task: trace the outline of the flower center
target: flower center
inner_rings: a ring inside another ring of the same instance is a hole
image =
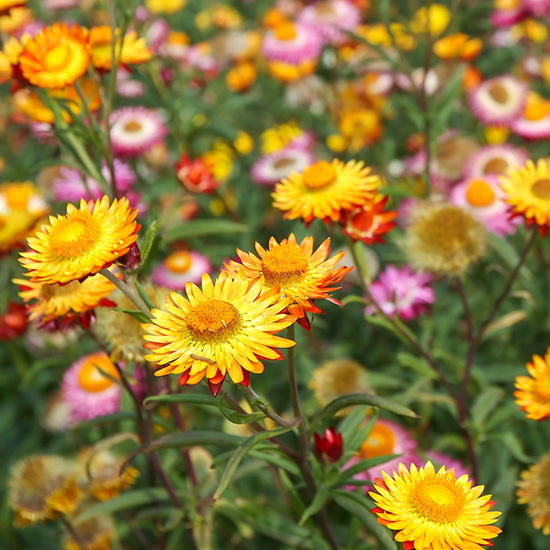
[[[334,166],[324,161],[319,161],[306,169],[303,174],[303,182],[306,187],[313,190],[322,188],[334,182],[336,178],[337,174],[336,170]]]
[[[466,194],[467,201],[474,207],[484,207],[488,206],[494,202],[496,196],[495,193],[489,184],[485,181],[481,179],[474,179],[469,185]]]
[[[295,39],[297,35],[295,27],[292,22],[286,21],[279,24],[274,28],[274,33],[277,39],[283,41],[290,41]]]
[[[524,118],[530,121],[538,121],[542,119],[548,115],[549,111],[548,102],[543,98],[537,94],[531,93],[528,97],[524,112]]]
[[[81,388],[88,392],[95,393],[101,392],[111,387],[115,382],[108,377],[119,379],[119,374],[115,366],[106,355],[100,354],[93,354],[84,364],[81,368],[78,375],[78,380]],[[108,375],[107,377],[103,373]]]
[[[188,313],[185,320],[188,329],[195,338],[203,342],[210,343],[221,343],[226,342],[238,332],[242,324],[242,319],[238,310],[231,304],[225,301],[216,299],[208,299],[195,305]]]
[[[142,124],[138,121],[133,120],[128,122],[123,126],[124,131],[128,132],[129,133],[136,133],[142,130]]]
[[[550,399],[550,373],[547,373],[538,379],[536,385],[536,390],[537,394],[545,400]]]
[[[493,100],[497,103],[501,104],[505,104],[509,99],[509,95],[508,91],[502,84],[498,83],[494,83],[489,87],[488,93]]]
[[[98,223],[89,212],[83,211],[74,211],[65,216],[56,226],[52,227],[50,234],[50,246],[53,253],[62,258],[75,258],[83,255],[90,251],[96,243],[100,235],[100,228]]]
[[[63,285],[55,284],[43,284],[40,289],[40,296],[44,301],[49,300],[55,297],[62,297],[70,295],[77,291],[82,284],[77,281],[72,281],[67,284]]]
[[[540,179],[535,182],[531,187],[531,191],[535,197],[544,200],[550,200],[550,179]]]
[[[46,54],[45,61],[45,66],[47,71],[55,72],[65,67],[69,61],[71,57],[71,50],[68,44],[59,44],[54,47]]]
[[[395,437],[393,431],[388,426],[378,423],[377,422],[371,431],[368,437],[361,446],[359,453],[363,459],[367,459],[379,456],[388,455],[394,453],[395,441]]]
[[[174,273],[183,273],[187,272],[190,268],[192,264],[192,260],[191,255],[188,251],[180,251],[172,253],[167,259],[165,263],[168,270]]]
[[[455,480],[440,477],[422,479],[416,485],[413,491],[413,501],[419,513],[423,516],[435,522],[444,523],[449,523],[458,519],[464,507],[465,501],[464,494],[457,488]]]
[[[291,158],[285,158],[283,157],[274,162],[273,167],[277,170],[281,170],[286,169],[295,164],[295,161]]]
[[[485,165],[483,169],[483,174],[502,174],[509,168],[509,164],[506,160],[502,158],[497,157],[488,161]]]
[[[265,281],[268,286],[272,286],[279,285],[284,288],[300,282],[303,280],[308,271],[309,265],[306,257],[301,249],[297,245],[281,244],[269,251],[263,259],[261,266]]]

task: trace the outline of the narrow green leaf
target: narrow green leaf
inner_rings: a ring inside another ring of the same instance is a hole
[[[134,283],[139,295],[144,302],[150,310],[151,309],[156,308],[155,304],[153,304],[153,303],[145,290],[141,284],[136,280]],[[149,318],[147,322],[151,322]]]
[[[141,255],[142,263],[145,263],[151,251],[158,229],[158,224],[156,219],[149,227],[146,232],[144,237],[140,245],[140,251]]]
[[[223,415],[228,420],[232,423],[237,424],[245,424],[262,420],[266,417],[264,413],[260,412],[260,411],[248,414],[243,414],[238,412],[230,405],[228,400],[225,394],[218,402],[218,406],[220,411]]]
[[[247,225],[234,223],[228,220],[218,219],[214,220],[193,220],[169,229],[164,234],[164,239],[168,242],[181,239],[186,239],[202,236],[219,236],[237,233],[248,233],[250,228]]]
[[[479,430],[483,427],[489,414],[496,409],[497,405],[502,401],[506,395],[505,390],[497,386],[490,386],[481,393],[476,399],[472,407],[471,414],[472,422]]]
[[[276,467],[284,470],[296,476],[300,476],[300,471],[294,462],[289,459],[284,455],[278,453],[275,448],[271,448],[269,452],[264,450],[260,451],[256,449],[251,449],[248,454],[251,458],[265,462]]]
[[[138,310],[127,309],[121,308],[112,308],[116,311],[118,311],[127,314],[141,323],[150,323],[151,319],[148,317],[142,312]]]
[[[378,396],[362,393],[350,394],[336,398],[323,409],[319,415],[323,418],[328,418],[333,416],[340,410],[353,405],[362,405],[375,407],[392,412],[396,414],[413,418],[418,418],[418,415],[411,410],[398,404],[384,398]]]
[[[344,460],[347,460],[356,454],[362,444],[368,437],[378,418],[378,411],[376,410],[374,414],[366,421],[366,413],[368,409],[367,407],[357,407],[363,410],[363,422],[353,431],[346,433],[346,437],[343,436],[344,444]]]
[[[342,299],[342,305],[345,306],[352,303],[359,303],[364,306],[368,303],[362,296],[354,295],[349,295]]]
[[[318,513],[322,508],[327,500],[330,494],[329,488],[321,484],[318,488],[313,500],[303,513],[299,521],[298,525],[303,526],[306,521],[311,517]]]
[[[534,461],[533,457],[527,455],[523,447],[523,444],[515,434],[509,431],[494,437],[503,443],[514,457],[519,461],[525,463],[531,463]]]
[[[383,317],[375,315],[365,315],[365,318],[368,323],[385,328],[386,329],[393,333],[402,341],[406,344],[410,346],[410,343],[400,330],[399,331],[394,323]],[[416,339],[409,329],[403,325],[402,327],[404,332],[408,334],[408,335],[412,340]]]
[[[360,461],[349,468],[342,470],[338,479],[338,484],[342,485],[347,484],[350,478],[357,474],[401,456],[400,454],[393,454],[391,455],[383,455]]]
[[[171,394],[151,396],[146,398],[143,402],[144,405],[153,402],[175,403],[173,402],[209,406],[219,408],[214,398],[210,396],[191,393],[178,393],[176,394]]]

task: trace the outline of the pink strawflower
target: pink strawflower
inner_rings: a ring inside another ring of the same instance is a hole
[[[290,146],[271,154],[262,155],[251,168],[251,175],[253,180],[261,185],[274,185],[290,175],[293,172],[301,173],[315,162],[315,157],[312,152],[308,149],[299,148]]]
[[[116,91],[120,96],[128,98],[135,98],[143,95],[145,91],[145,87],[143,83],[130,77],[133,76],[131,72],[119,66],[117,72]]]
[[[153,271],[152,278],[153,282],[158,285],[176,291],[184,291],[188,282],[199,284],[204,273],[212,274],[212,267],[208,258],[196,251],[186,251],[183,250],[174,252],[169,256]]]
[[[519,217],[510,219],[508,205],[504,200],[506,195],[499,185],[498,176],[492,175],[470,178],[456,185],[451,189],[449,197],[450,202],[472,212],[487,229],[500,237],[515,233],[517,225],[522,222]]]
[[[497,10],[493,11],[490,17],[491,24],[496,27],[503,27],[507,28],[517,23],[523,19],[526,14],[525,8],[520,3],[517,7],[504,10]]]
[[[435,294],[433,289],[427,285],[432,279],[431,275],[423,273],[415,273],[411,266],[407,265],[402,268],[390,265],[386,268],[379,276],[378,280],[371,284],[370,289],[373,298],[382,310],[388,315],[392,317],[396,314],[403,320],[410,320],[427,311],[429,305],[435,303]],[[376,313],[374,306],[370,305],[365,310],[366,315],[372,315]]]
[[[422,454],[426,456],[428,460],[432,461],[436,470],[443,466],[448,470],[452,467],[456,473],[456,479],[464,475],[468,475],[472,481],[472,484],[475,485],[475,481],[473,480],[471,472],[467,469],[461,461],[447,455],[433,451],[427,451]],[[424,465],[426,461],[421,459],[421,462],[415,463],[419,467]]]
[[[348,39],[347,31],[354,31],[359,25],[361,21],[361,15],[359,9],[351,3],[345,0],[328,0],[310,5],[304,8],[298,16],[297,21],[303,24],[311,27],[320,34],[324,41],[333,45],[340,45]]]
[[[96,352],[83,357],[71,365],[64,375],[61,386],[63,399],[71,405],[71,415],[74,423],[117,412],[120,407],[121,385],[111,378],[118,379],[118,374],[114,365],[105,352]],[[101,371],[109,375],[109,377],[105,376]]]
[[[502,75],[484,81],[469,94],[469,103],[473,113],[485,124],[509,126],[513,121],[521,116],[526,102],[528,89],[525,83],[522,82],[512,75]]]
[[[490,145],[482,147],[472,155],[466,164],[464,170],[464,178],[482,177],[488,175],[504,175],[508,169],[524,165],[529,157],[528,153],[523,149],[507,144],[500,145]]]
[[[550,15],[550,0],[523,0],[522,4],[524,9],[531,15],[534,17],[546,17]]]
[[[64,166],[60,168],[60,177],[53,179],[53,190],[56,200],[64,202],[78,203],[82,197],[87,200],[93,199],[94,200],[100,199],[104,194],[98,182],[74,168]],[[117,190],[122,193],[126,193],[135,182],[136,177],[129,165],[115,158],[114,163],[114,172]],[[110,182],[111,177],[109,168],[104,163],[101,172],[107,182]]]
[[[163,19],[159,19],[152,21],[147,30],[145,36],[148,44],[152,51],[159,53],[167,38],[170,32],[170,27],[168,23]]]
[[[310,27],[298,23],[284,22],[274,29],[268,30],[264,37],[262,44],[262,49],[263,53],[267,59],[275,61],[281,61],[293,65],[299,65],[303,62],[317,59],[321,51],[322,45],[322,40],[318,31]]]
[[[523,116],[515,120],[510,127],[513,132],[520,137],[529,140],[545,140],[550,138],[550,114],[536,120],[531,120]]]
[[[113,112],[110,119],[111,125],[111,138],[115,154],[126,156],[134,156],[142,154],[148,150],[153,146],[162,142],[168,133],[168,129],[164,117],[159,110],[139,106],[137,107],[124,107]]]

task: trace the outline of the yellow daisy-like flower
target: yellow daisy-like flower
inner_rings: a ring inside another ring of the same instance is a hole
[[[149,12],[154,14],[158,14],[167,13],[165,14],[173,13],[180,10],[184,8],[187,3],[187,0],[145,0],[145,6]]]
[[[527,512],[532,517],[533,525],[536,529],[542,529],[544,535],[550,535],[550,452],[540,457],[539,461],[526,470],[521,473],[521,480],[517,483],[518,489],[517,494],[519,504],[528,504]]]
[[[273,348],[291,348],[296,342],[274,335],[295,322],[295,317],[283,313],[290,300],[281,297],[278,287],[266,290],[261,281],[252,283],[240,272],[233,280],[227,272],[222,272],[214,283],[206,273],[202,279],[202,290],[192,282],[186,285],[187,299],[172,291],[167,297],[165,306],[167,311],[153,310],[153,323],[144,325],[146,346],[152,353],[145,358],[162,366],[154,375],[181,374],[180,384],[196,384],[204,378],[208,379],[212,393],[216,394],[228,372],[233,382],[248,385],[250,372],[261,373],[264,369],[261,359],[277,360],[282,358],[282,354]]]
[[[5,15],[9,13],[11,9],[24,6],[27,2],[27,0],[0,0],[0,15]]]
[[[527,418],[541,421],[550,417],[550,349],[549,347],[544,358],[538,355],[534,355],[532,362],[527,363],[527,370],[531,376],[517,376],[515,382],[515,386],[518,391],[514,392],[516,402],[522,410],[527,413]]]
[[[76,280],[64,285],[33,282],[22,279],[12,279],[14,283],[20,286],[19,296],[28,304],[30,321],[38,320],[45,323],[64,316],[72,317],[76,314],[80,314],[88,312],[99,306],[115,304],[106,299],[116,287],[102,275],[98,274],[87,278],[81,282]]]
[[[317,162],[308,168],[301,174],[294,172],[287,178],[278,183],[272,196],[274,200],[273,205],[277,208],[286,212],[284,218],[289,219],[296,219],[301,217],[308,226],[316,218],[326,221],[336,221],[340,219],[342,210],[349,210],[365,204],[375,196],[380,180],[378,176],[369,175],[371,171],[370,167],[365,167],[363,161],[351,161],[346,164],[335,158],[330,164],[324,161]]]
[[[110,70],[112,62],[112,31],[111,27],[107,25],[92,27],[90,30],[89,40],[92,47],[92,63],[95,68],[102,70]],[[132,64],[140,64],[149,61],[154,55],[147,45],[145,38],[139,38],[135,30],[125,33],[120,54],[120,63],[129,65]],[[120,50],[120,31],[117,29],[117,41],[115,47],[117,57]]]
[[[16,32],[27,24],[32,22],[34,18],[34,15],[32,10],[24,6],[20,7],[13,7],[7,15],[0,15],[0,32],[10,35]]]
[[[509,169],[505,176],[500,177],[501,186],[508,196],[504,200],[511,205],[512,213],[523,216],[527,224],[537,224],[541,233],[544,236],[550,227],[550,159],[546,158],[538,160],[536,164],[530,159],[524,167]]]
[[[67,205],[67,215],[50,216],[50,224],[43,225],[34,237],[27,239],[31,251],[21,253],[20,263],[27,269],[32,282],[53,283],[65,284],[74,280],[80,280],[109,266],[121,256],[127,253],[131,246],[136,240],[139,227],[135,221],[137,210],[131,208],[127,199],[114,200],[111,206],[107,195],[90,206],[85,200],[81,200],[79,209],[71,204]]]
[[[27,236],[33,232],[39,220],[47,214],[49,208],[43,196],[31,182],[13,182],[0,184],[0,256],[21,244]]]
[[[263,285],[269,288],[279,288],[282,294],[290,300],[289,311],[298,317],[300,323],[305,322],[307,326],[306,312],[323,313],[312,301],[318,299],[326,299],[338,304],[340,303],[331,297],[329,293],[340,288],[331,286],[341,281],[352,268],[343,267],[335,268],[345,253],[341,252],[327,260],[330,250],[330,239],[326,239],[315,252],[312,237],[305,237],[299,245],[293,233],[288,239],[283,239],[279,244],[273,236],[269,242],[269,250],[264,249],[257,241],[255,246],[259,256],[238,250],[237,253],[242,263],[232,261],[224,266],[234,276],[239,273],[255,283],[259,281]]]
[[[270,154],[278,151],[288,146],[294,141],[305,137],[303,130],[298,125],[295,121],[281,124],[263,131],[260,136],[261,146],[261,152],[264,154]]]
[[[86,550],[112,550],[112,539],[114,538],[116,530],[113,521],[107,516],[97,516],[85,521],[78,521],[78,518],[71,523],[79,541],[85,545]],[[63,540],[62,550],[82,550],[82,546],[69,534]]]
[[[24,49],[20,57],[20,65],[23,76],[31,83],[41,88],[55,89],[74,84],[87,70],[91,55],[91,49],[88,39],[88,30],[75,24],[70,29],[65,23],[61,24],[54,23],[51,27],[47,27],[25,43]]]
[[[376,479],[373,488],[377,490],[369,493],[378,506],[372,510],[378,517],[378,522],[395,531],[394,540],[405,543],[405,550],[480,550],[501,532],[500,528],[493,526],[501,512],[489,511],[494,504],[490,499],[490,495],[481,496],[485,486],[473,486],[466,474],[457,479],[454,469],[446,470],[444,465],[437,473],[430,461],[424,467],[418,468],[412,463],[409,471],[405,465],[400,462],[398,474],[394,472],[393,477],[382,471],[384,480]]]

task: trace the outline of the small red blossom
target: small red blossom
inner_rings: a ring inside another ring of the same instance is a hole
[[[141,256],[140,249],[137,243],[133,243],[130,247],[128,252],[122,256],[118,259],[117,264],[125,269],[130,270],[134,270],[141,266],[142,260]]]
[[[397,225],[393,220],[397,217],[398,213],[395,211],[383,211],[389,197],[384,197],[375,199],[369,203],[363,206],[350,211],[345,212],[342,220],[343,228],[343,234],[349,236],[355,241],[360,240],[371,246],[374,242],[383,243],[381,236],[387,233]]]
[[[211,165],[204,162],[202,158],[193,160],[186,154],[182,153],[179,162],[175,164],[176,176],[188,191],[203,194],[211,194],[220,186],[220,182],[215,179]]]
[[[28,323],[26,313],[26,306],[15,302],[11,302],[6,312],[0,315],[0,341],[6,341],[15,339],[23,335],[26,331]]]
[[[331,426],[325,430],[325,434],[321,437],[318,433],[314,433],[314,451],[315,455],[320,462],[324,462],[325,455],[329,463],[337,462],[342,457],[343,451],[343,445],[342,434],[335,431],[335,429]]]

